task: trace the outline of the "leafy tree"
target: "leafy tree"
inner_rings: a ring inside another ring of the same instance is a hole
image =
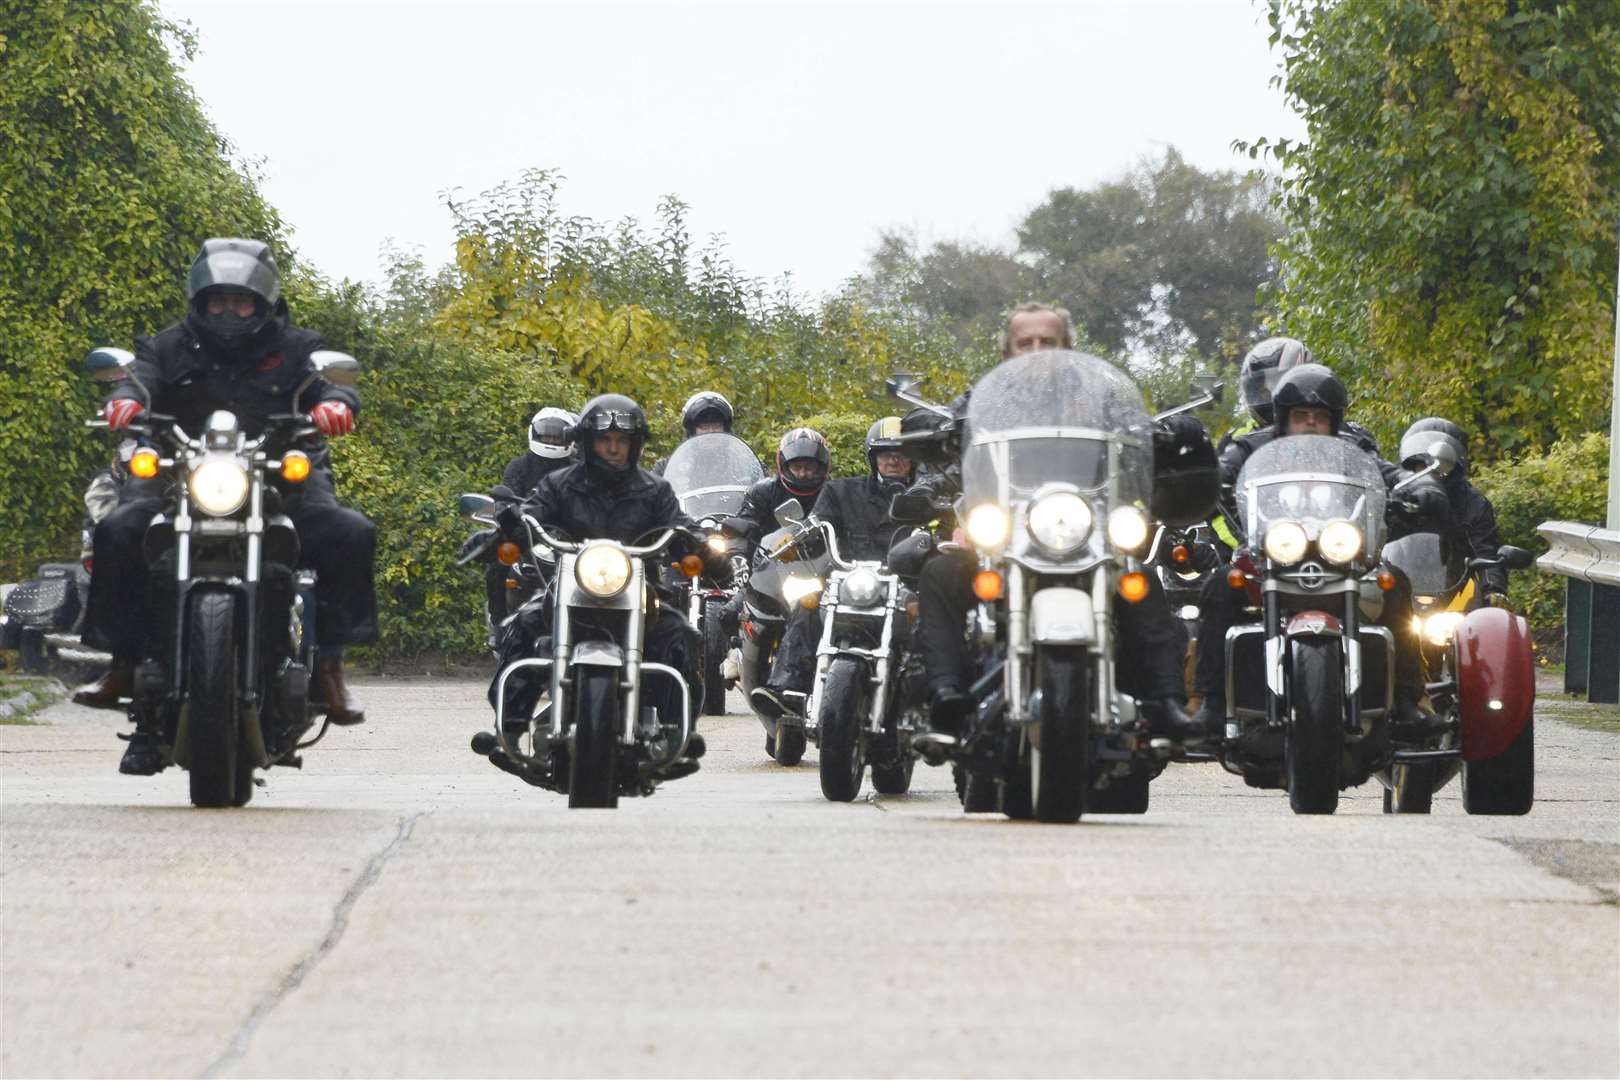
[[[193,55],[195,40],[159,15],[155,3],[122,0],[6,0],[0,22],[0,417],[0,577],[16,578],[45,554],[65,552],[81,515],[83,481],[109,450],[105,438],[82,427],[102,396],[81,374],[80,361],[94,344],[129,344],[134,334],[151,332],[183,313],[182,277],[201,240],[211,235],[246,235],[278,242],[282,225],[257,192],[254,177],[232,164],[231,148],[211,126],[175,65]]]
[[[1599,428],[1607,409],[1616,281],[1616,221],[1620,214],[1620,1],[1573,4],[1534,0],[1271,0],[1272,43],[1282,53],[1284,90],[1307,124],[1308,140],[1247,143],[1251,155],[1268,154],[1285,169],[1280,205],[1291,231],[1279,246],[1285,276],[1279,298],[1282,322],[1346,375],[1361,397],[1357,412],[1387,440],[1418,415],[1440,413],[1476,430],[1480,457],[1516,454]]]

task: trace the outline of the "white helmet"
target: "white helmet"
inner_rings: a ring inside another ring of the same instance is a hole
[[[529,427],[528,439],[530,451],[538,456],[553,459],[560,459],[569,456],[573,428],[578,424],[578,416],[558,407],[545,407],[533,415]],[[561,441],[552,442],[547,439]]]

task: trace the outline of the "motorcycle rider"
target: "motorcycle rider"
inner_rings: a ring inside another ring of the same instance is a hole
[[[830,469],[830,447],[822,433],[807,427],[796,427],[784,434],[779,442],[775,476],[757,481],[751,486],[738,517],[749,522],[747,539],[752,544],[777,527],[774,510],[789,499],[796,500],[806,515],[811,513],[827,480]]]
[[[649,431],[643,408],[627,396],[609,393],[598,396],[586,404],[572,433],[580,452],[580,461],[546,475],[539,483],[528,502],[528,514],[548,529],[560,530],[575,539],[610,539],[630,545],[651,531],[675,527],[695,551],[703,549],[701,539],[694,537],[692,521],[683,513],[669,483],[637,465]],[[643,645],[644,659],[674,666],[688,682],[693,718],[698,714],[703,692],[699,665],[700,647],[679,606],[660,601],[651,617]],[[670,681],[659,679],[647,685],[645,699],[667,717],[680,711]],[[693,759],[703,756],[703,738],[693,731],[686,755]],[[509,682],[509,695],[520,682],[516,677]],[[674,551],[678,552],[684,541],[676,540]]]
[[[1312,363],[1294,367],[1277,382],[1273,394],[1274,425],[1233,439],[1220,457],[1221,487],[1231,520],[1236,522],[1235,489],[1238,475],[1251,453],[1274,439],[1289,435],[1308,435],[1343,438],[1367,452],[1365,442],[1343,424],[1349,396],[1342,382],[1326,366]],[[1227,630],[1240,617],[1245,602],[1245,590],[1232,588],[1220,574],[1206,582],[1200,601],[1201,632],[1198,641],[1193,690],[1203,698],[1194,719],[1211,736],[1225,730],[1225,639]],[[1399,573],[1395,588],[1384,594],[1383,610],[1377,622],[1393,632],[1396,650],[1394,721],[1397,728],[1422,729],[1426,721],[1417,708],[1425,689],[1421,647],[1412,625],[1411,589]],[[1415,504],[1422,515],[1433,519],[1449,517],[1449,500],[1431,475],[1402,490],[1402,498]],[[1406,471],[1373,455],[1389,488],[1407,477]]]
[[[1414,422],[1403,435],[1400,443],[1403,467],[1416,472],[1429,464],[1423,445],[1436,433],[1451,439],[1458,454],[1457,463],[1440,482],[1449,500],[1452,531],[1464,541],[1466,549],[1476,558],[1497,558],[1502,544],[1493,505],[1468,479],[1469,463],[1468,436],[1457,424],[1440,417],[1428,417]],[[1499,565],[1480,570],[1480,585],[1486,606],[1507,607],[1508,571]]]
[[[937,731],[955,735],[974,705],[966,689],[973,679],[973,661],[963,633],[966,616],[977,601],[971,586],[977,562],[973,551],[963,548],[937,553],[926,562],[919,579],[920,620],[917,632],[927,668],[930,697],[930,725]],[[1142,602],[1115,607],[1115,618],[1121,644],[1116,672],[1119,689],[1139,699],[1153,732],[1175,738],[1189,738],[1201,732],[1186,714],[1182,665],[1187,647],[1185,629],[1172,615],[1156,577],[1149,576],[1149,592]],[[1073,322],[1065,309],[1025,302],[1011,311],[1001,337],[1003,361],[1028,352],[1073,348]],[[922,486],[932,498],[960,493],[959,473],[944,469]],[[1204,438],[1202,424],[1184,414],[1170,419],[1168,432],[1174,439],[1192,441]],[[952,403],[958,419],[965,415],[969,394]]]
[[[695,393],[688,398],[682,408],[682,422],[685,439],[690,439],[702,434],[719,433],[732,433],[734,421],[734,410],[728,399],[718,392],[705,390]],[[662,476],[668,460],[665,456],[657,460],[650,471],[655,475]]]
[[[313,371],[309,355],[324,346],[320,334],[292,325],[280,288],[279,273],[267,244],[252,239],[206,239],[189,272],[185,289],[188,307],[184,320],[150,337],[137,337],[133,373],[150,393],[153,412],[175,416],[185,431],[200,432],[212,411],[234,411],[246,432],[256,435],[271,416],[287,411],[291,392]],[[314,456],[316,467],[302,484],[282,489],[283,506],[301,538],[300,566],[317,571],[318,641],[317,687],[333,724],[359,724],[365,719],[363,708],[345,684],[343,647],[377,639],[373,574],[375,527],[361,514],[336,502],[329,454],[323,445]],[[149,639],[149,623],[160,615],[148,612],[148,571],[141,544],[151,518],[162,510],[170,479],[160,476],[148,479],[131,478],[122,488],[118,507],[97,525],[84,641],[113,654],[109,671],[74,694],[75,703],[111,709],[134,691],[134,667]],[[352,431],[360,400],[353,389],[316,379],[298,403],[322,436],[334,438]],[[118,381],[101,411],[110,430],[123,431],[147,410],[132,380]],[[137,728],[120,766],[122,772],[146,775],[162,768],[155,733]]]
[[[851,561],[882,561],[887,557],[892,537],[899,526],[888,514],[892,497],[910,485],[915,469],[900,443],[901,419],[895,415],[873,422],[863,442],[869,474],[830,481],[824,485],[814,507],[815,515],[832,527],[841,556]],[[766,685],[754,688],[750,700],[761,713],[774,719],[788,709],[786,694],[807,692],[813,682],[815,653],[823,626],[819,609],[799,606],[790,613]]]

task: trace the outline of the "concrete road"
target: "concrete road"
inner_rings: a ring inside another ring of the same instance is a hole
[[[277,770],[244,811],[191,810],[182,772],[135,780],[115,774],[117,716],[57,705],[38,727],[0,727],[0,1070],[6,1075],[1242,1075],[1616,1076],[1620,1071],[1620,737],[1559,724],[1544,709],[1538,732],[1538,806],[1526,819],[1466,818],[1451,786],[1430,818],[1385,818],[1374,786],[1350,794],[1335,818],[1293,818],[1281,793],[1252,791],[1214,766],[1175,766],[1155,784],[1151,813],[1052,827],[961,815],[944,770],[918,769],[914,794],[832,806],[821,799],[812,761],[790,771],[766,762],[757,723],[741,716],[705,722],[710,751],[701,773],[612,812],[580,812],[495,770],[466,750],[469,734],[489,721],[481,683],[418,680],[362,683],[371,722],[330,736],[300,773]]]

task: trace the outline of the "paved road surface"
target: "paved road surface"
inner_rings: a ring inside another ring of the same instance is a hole
[[[1251,791],[1213,766],[1174,766],[1155,786],[1151,813],[1060,828],[961,815],[945,771],[919,768],[913,795],[831,806],[821,799],[812,762],[791,771],[766,763],[756,722],[739,716],[705,722],[711,751],[700,774],[610,812],[567,812],[563,800],[495,771],[465,747],[488,716],[480,683],[417,680],[363,683],[371,723],[330,736],[301,773],[277,771],[245,811],[190,810],[183,773],[136,780],[115,774],[117,716],[57,705],[38,727],[0,726],[0,1072],[20,1075],[1025,1074],[1032,1075],[1620,1075],[1620,737],[1541,721],[1537,809],[1526,819],[1466,818],[1451,786],[1430,818],[1384,818],[1375,788],[1352,793],[1334,818],[1294,819],[1280,793]]]

